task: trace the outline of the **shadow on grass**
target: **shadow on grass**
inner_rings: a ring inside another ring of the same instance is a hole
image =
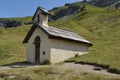
[[[3,65],[0,66],[6,67],[17,68],[19,68],[30,67],[35,66],[39,66],[41,64],[37,64],[24,61],[20,61],[22,62],[15,62]]]

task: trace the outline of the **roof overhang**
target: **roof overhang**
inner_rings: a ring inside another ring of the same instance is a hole
[[[70,39],[61,37],[59,36],[50,35],[49,38],[50,39],[57,39],[62,40],[71,41],[84,44],[89,46],[93,46],[93,44],[92,43],[88,43],[80,41]]]
[[[23,43],[28,43],[28,41],[35,30],[36,28],[37,27],[43,31],[47,34],[49,39],[56,39],[63,40],[72,41],[84,44],[89,46],[93,46],[94,45],[90,42],[86,42],[75,40],[62,37],[53,35],[48,32],[42,27],[38,24],[36,23],[34,23],[29,31],[23,41]]]

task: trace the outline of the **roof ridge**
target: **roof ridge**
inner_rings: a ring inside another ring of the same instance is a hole
[[[49,27],[55,28],[61,30],[67,31],[72,33],[76,34],[78,33],[73,32],[73,31],[61,28],[51,26],[47,26]],[[42,26],[45,27],[46,27],[46,26]]]

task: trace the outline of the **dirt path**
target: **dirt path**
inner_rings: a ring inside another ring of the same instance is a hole
[[[86,65],[71,63],[65,63],[61,65],[50,65],[53,66],[58,67],[62,69],[66,69],[73,70],[77,73],[77,72],[86,73],[93,73],[105,75],[116,76],[120,76],[120,75],[107,72],[107,70],[100,68],[102,70],[93,70],[97,67],[90,65]],[[42,66],[36,65],[19,65],[15,64],[17,65],[7,66],[1,66],[0,68],[0,72],[11,69],[20,68],[27,68],[40,67],[45,67],[43,64]],[[48,66],[49,68],[49,65],[45,65]],[[99,69],[99,68],[98,67],[98,69]]]
[[[115,74],[107,72],[108,71],[99,67],[97,67],[90,65],[77,64],[73,63],[65,63],[61,65],[61,68],[65,69],[69,69],[73,70],[77,72],[89,73],[93,73],[105,75],[116,76],[120,76],[119,74]],[[93,70],[95,69],[101,69],[99,70]]]
[[[0,68],[0,72],[7,70],[12,69],[11,67],[1,66]]]

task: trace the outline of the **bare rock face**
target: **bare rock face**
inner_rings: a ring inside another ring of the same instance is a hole
[[[120,6],[120,0],[87,0],[87,3],[97,7],[109,7],[113,9],[118,9]]]
[[[110,5],[116,2],[117,1],[119,0],[92,0],[90,1],[89,2],[89,3],[95,6],[100,7],[105,7]]]
[[[19,21],[11,20],[0,19],[0,27],[8,28],[12,27],[21,26],[23,24]]]
[[[73,13],[80,8],[76,6],[70,6],[69,8],[61,10],[54,14],[52,17],[53,18],[56,20],[57,19],[60,17],[61,17],[72,14]]]
[[[120,3],[116,3],[115,5],[115,9],[116,9],[120,8]]]
[[[103,69],[100,67],[96,67],[92,70],[101,71]]]
[[[28,24],[32,24],[32,20],[31,22],[23,22],[16,20],[9,20],[9,17],[8,19],[2,18],[0,18],[0,27],[7,28],[9,28],[13,27],[22,26],[23,24],[28,25]]]
[[[53,21],[58,19],[62,17],[69,17],[67,16],[77,13],[75,12],[79,12],[85,10],[85,5],[80,3],[79,1],[78,3],[74,4],[66,3],[65,6],[64,6],[60,8],[61,7],[56,7],[51,10],[50,11],[50,12],[54,11],[56,11],[51,14],[53,15],[50,15],[50,19],[48,20],[53,20]]]

